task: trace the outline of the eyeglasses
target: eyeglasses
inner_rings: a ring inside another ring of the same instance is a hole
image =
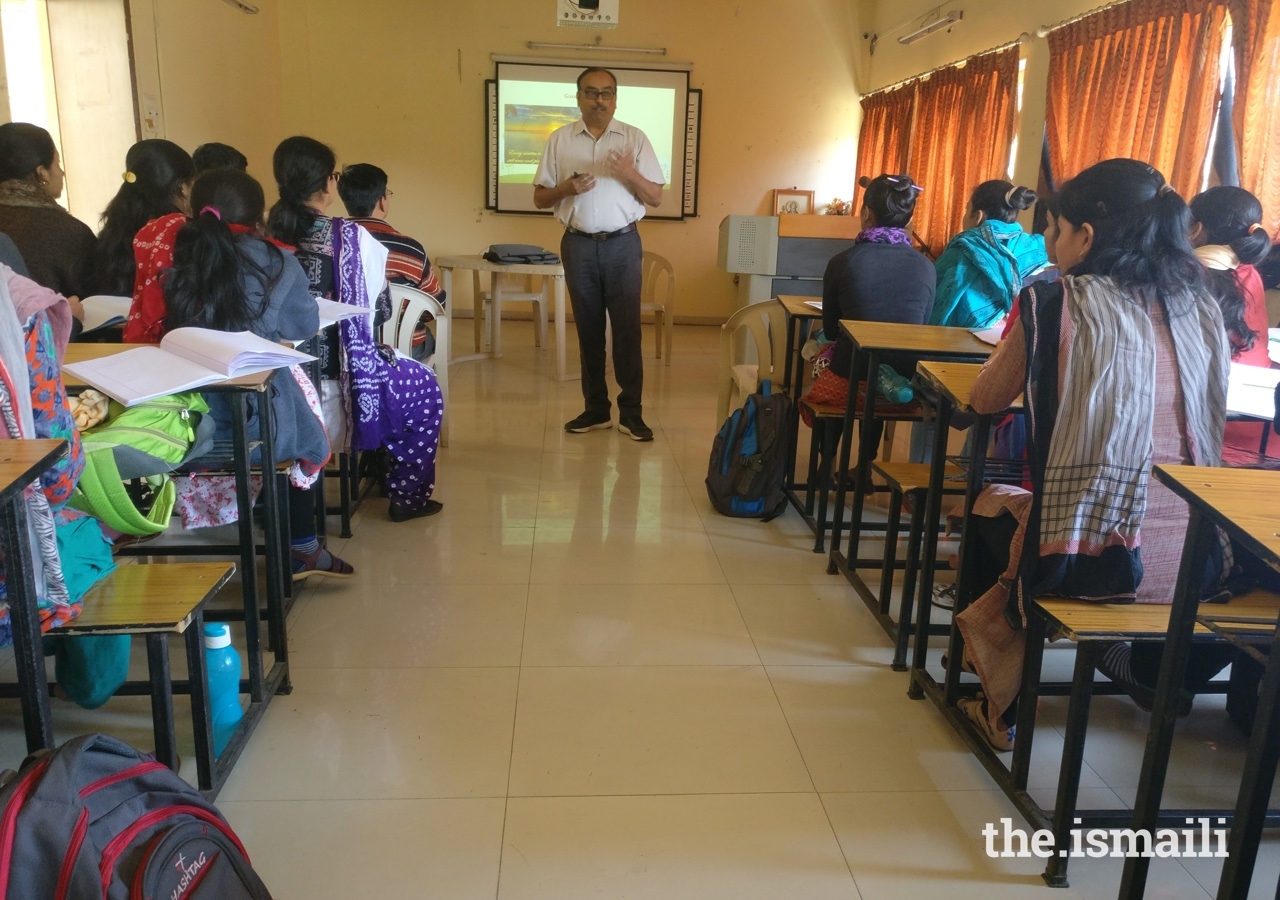
[[[581,93],[589,100],[594,101],[601,99],[607,102],[613,100],[616,96],[616,91],[611,89],[599,90],[592,88],[582,89]]]

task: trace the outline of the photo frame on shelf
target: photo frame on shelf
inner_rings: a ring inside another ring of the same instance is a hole
[[[815,213],[814,200],[815,192],[811,190],[792,189],[774,189],[774,215],[810,215]]]

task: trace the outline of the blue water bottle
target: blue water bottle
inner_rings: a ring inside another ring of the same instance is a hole
[[[900,404],[908,403],[915,397],[909,381],[887,364],[881,364],[878,368],[877,388],[880,394],[891,403]]]
[[[238,653],[232,645],[229,626],[223,622],[204,625],[203,636],[206,652],[206,666],[215,755],[222,753],[243,715],[239,698],[241,663]]]

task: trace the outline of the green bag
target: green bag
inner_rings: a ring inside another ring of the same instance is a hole
[[[205,415],[210,410],[202,395],[195,391],[158,398],[127,408],[112,400],[106,421],[82,434],[86,465],[69,505],[102,520],[107,526],[121,533],[140,536],[160,533],[167,528],[176,497],[176,487],[168,475],[187,459],[206,453],[212,441],[213,420]],[[139,509],[124,482],[142,479],[150,490],[151,502],[146,513]]]

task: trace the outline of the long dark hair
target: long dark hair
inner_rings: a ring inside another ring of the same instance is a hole
[[[1164,301],[1171,316],[1188,312],[1169,302],[1203,286],[1203,268],[1195,256],[1188,235],[1191,218],[1187,205],[1155,168],[1134,159],[1109,159],[1088,168],[1065,184],[1057,196],[1058,217],[1079,228],[1088,223],[1093,229],[1093,243],[1087,255],[1068,272],[1072,275],[1092,274],[1109,276],[1118,287],[1138,289],[1151,288]]]
[[[121,187],[101,216],[102,225],[95,253],[95,266],[98,292],[127,296],[133,293],[136,265],[132,245],[137,232],[148,222],[161,216],[178,212],[182,187],[194,177],[194,167],[191,156],[177,144],[163,139],[147,139],[134,144],[127,153]]]
[[[30,123],[6,123],[0,126],[0,182],[18,179],[36,181],[36,170],[41,167],[50,168],[56,156],[56,148],[52,138],[45,129]]]
[[[1207,244],[1229,246],[1241,263],[1256,266],[1266,258],[1271,248],[1270,236],[1261,224],[1263,212],[1261,204],[1253,194],[1239,187],[1223,185],[1209,189],[1194,197],[1189,205],[1192,217],[1202,225]],[[1245,322],[1246,298],[1234,271],[1205,268],[1205,283],[1221,307],[1224,321],[1234,353],[1252,349],[1258,335]]]
[[[324,189],[335,168],[337,158],[330,148],[317,140],[303,136],[293,136],[282,141],[273,155],[273,172],[278,187],[280,199],[271,208],[267,222],[268,232],[276,239],[295,246],[309,231],[319,216],[306,205],[307,200]]]
[[[1036,192],[1027,187],[1019,186],[1004,180],[989,180],[978,185],[971,195],[969,206],[971,210],[983,213],[986,220],[993,220],[1012,224],[1017,218],[1018,213],[1031,207],[1038,198]]]
[[[162,277],[167,311],[165,330],[194,325],[224,331],[247,330],[264,312],[266,298],[282,273],[283,255],[269,243],[271,261],[264,270],[240,250],[240,242],[262,240],[254,234],[236,234],[227,226],[234,224],[253,228],[261,224],[265,203],[263,189],[253,177],[236,169],[214,169],[198,177],[191,190],[194,217],[179,231],[175,243],[173,267]],[[255,308],[246,297],[246,279],[257,276],[265,285],[263,308]]]
[[[895,175],[883,174],[873,178],[862,177],[858,182],[865,190],[862,204],[871,211],[875,218],[877,226],[903,228],[908,224],[913,216],[917,197],[923,189],[916,185],[908,175],[902,174]]]

